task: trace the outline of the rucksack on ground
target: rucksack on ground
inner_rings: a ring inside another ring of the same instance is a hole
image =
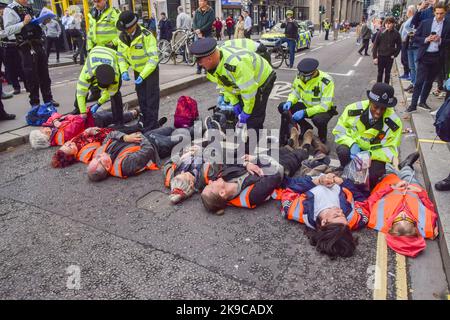
[[[450,142],[450,99],[449,97],[440,108],[436,115],[436,119],[435,120],[434,125],[436,129],[436,133],[442,141]]]
[[[51,116],[53,113],[57,112],[56,108],[52,105],[48,105],[42,104],[43,105],[38,105],[33,107],[27,114],[26,117],[26,121],[28,125],[35,126],[40,126],[46,122]]]
[[[188,96],[182,96],[178,99],[177,106],[175,111],[174,120],[174,128],[187,128],[193,126],[195,120],[198,120],[199,114],[196,100]]]

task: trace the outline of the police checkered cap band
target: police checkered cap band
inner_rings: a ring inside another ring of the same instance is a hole
[[[371,91],[369,93],[369,98],[373,100],[378,101],[380,100],[380,96],[378,95],[377,95]]]

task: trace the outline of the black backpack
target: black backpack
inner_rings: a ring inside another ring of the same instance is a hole
[[[435,120],[434,125],[436,129],[436,133],[442,141],[450,142],[450,98],[448,98],[440,108],[436,115],[436,119]]]

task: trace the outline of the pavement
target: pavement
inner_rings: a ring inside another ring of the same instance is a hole
[[[332,260],[318,253],[309,243],[305,226],[285,220],[279,213],[278,203],[272,201],[252,210],[228,208],[223,216],[210,215],[204,210],[198,194],[176,206],[169,204],[161,173],[147,172],[125,180],[110,178],[100,183],[91,183],[86,179],[85,165],[78,163],[70,167],[57,170],[50,167],[50,158],[56,149],[32,150],[29,145],[21,145],[0,153],[0,288],[0,298],[5,299],[332,299],[340,300],[373,299],[447,299],[448,289],[438,241],[428,241],[426,252],[415,259],[405,259],[388,249],[383,235],[367,228],[356,233],[358,244],[354,257]],[[322,36],[313,38],[313,47],[296,53],[296,62],[305,57],[316,57],[321,63],[320,68],[332,75],[335,81],[335,101],[340,113],[347,104],[366,98],[366,91],[374,83],[375,69],[369,57],[360,57],[356,51],[355,39],[352,33],[334,41],[324,41]],[[214,84],[202,83],[161,97],[160,116],[168,116],[168,124],[172,123],[177,100],[180,95],[189,95],[197,100],[201,117],[210,114],[209,107],[215,104],[217,93]],[[277,80],[268,102],[265,128],[278,129],[280,119],[276,106],[289,95],[290,84],[296,75],[295,69],[279,68],[277,72]],[[403,135],[400,158],[415,150],[415,137]],[[332,149],[331,157],[336,158],[330,129],[329,144]],[[423,183],[422,168],[417,165],[417,176]],[[338,121],[335,116],[328,125],[331,129]],[[71,90],[68,101],[73,99]]]
[[[393,81],[396,87],[396,91],[401,93],[401,101],[399,109],[404,116],[404,119],[409,122],[411,131],[408,135],[414,138],[416,145],[416,149],[421,153],[421,166],[425,177],[424,181],[430,198],[436,206],[437,211],[439,215],[439,225],[440,229],[439,246],[447,279],[450,279],[450,216],[448,206],[450,202],[450,192],[444,192],[436,190],[434,186],[436,182],[446,178],[449,173],[450,143],[444,142],[439,139],[436,134],[434,125],[435,117],[430,114],[430,112],[418,108],[416,113],[408,114],[405,111],[410,104],[412,95],[404,90],[409,84],[409,81],[399,79],[398,74],[403,74],[403,67],[399,58],[397,57],[395,67],[397,70],[397,75]],[[444,103],[445,99],[436,97],[430,93],[427,103],[433,110],[437,110]]]

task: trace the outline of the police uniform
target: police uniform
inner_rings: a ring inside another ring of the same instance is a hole
[[[229,47],[219,47],[220,60],[216,68],[207,72],[207,79],[219,85],[224,91],[225,102],[235,105],[239,103],[242,108],[242,113],[248,116],[247,124],[247,128],[262,129],[264,124],[268,99],[276,78],[276,74],[268,62],[259,55],[248,50],[244,49]],[[193,43],[190,48],[191,53],[199,58],[209,56],[215,52],[217,43],[213,38],[205,38]]]
[[[259,54],[260,55],[269,62],[270,65],[271,61],[271,60],[269,52],[267,50],[266,46],[253,40],[245,38],[239,38],[241,39],[236,39],[224,41],[219,47],[232,47],[240,49],[245,49]]]
[[[318,135],[321,141],[325,144],[327,137],[327,127],[328,123],[335,113],[335,109],[333,105],[334,93],[334,82],[331,76],[322,71],[318,70],[318,75],[310,79],[305,83],[299,76],[295,79],[292,86],[292,90],[288,97],[287,101],[293,103],[289,110],[292,114],[301,110],[305,110],[305,117],[298,122],[302,135],[309,129],[313,128],[311,124],[305,119],[309,118],[318,129]],[[316,59],[308,58],[304,58],[297,66],[299,74],[310,74],[317,70],[319,63]],[[283,114],[283,107],[285,103],[281,103],[278,107],[279,112]],[[286,127],[282,118],[281,130]]]
[[[378,183],[379,178],[385,174],[385,167],[386,163],[392,163],[394,158],[398,156],[398,147],[401,141],[402,127],[402,121],[396,113],[393,107],[396,105],[397,101],[394,96],[394,90],[390,85],[383,83],[376,83],[368,95],[369,100],[361,101],[348,105],[340,117],[336,126],[333,131],[335,137],[335,141],[338,145],[336,150],[342,167],[346,166],[351,160],[350,154],[352,146],[356,143],[362,151],[369,151],[371,155],[371,166],[369,172],[371,189]],[[382,117],[377,120],[373,119],[370,110],[370,102],[386,107],[386,109]]]
[[[8,35],[8,40],[11,42],[15,41],[20,55],[24,74],[24,79],[26,79],[29,92],[30,105],[34,106],[40,104],[39,91],[41,92],[44,103],[52,103],[53,101],[51,90],[51,81],[49,76],[47,55],[43,45],[43,32],[40,26],[36,24],[29,23],[25,26],[23,23],[25,16],[29,15],[34,18],[33,8],[23,6],[14,1],[6,7],[4,11],[4,22],[5,30]]]
[[[86,99],[90,88],[95,87],[102,92],[101,96],[98,100],[98,104],[101,105],[111,98],[111,109],[113,117],[113,123],[117,125],[123,125],[123,105],[120,91],[121,81],[117,54],[115,50],[106,47],[96,46],[89,53],[84,66],[80,73],[77,85],[75,107],[78,112],[86,113]],[[110,66],[114,70],[114,74],[109,74],[107,70],[105,71],[104,65]],[[106,88],[100,87],[102,82],[110,83]]]
[[[323,24],[323,25],[325,32],[325,40],[328,40],[329,33],[330,27],[331,29],[331,25],[328,21],[324,21]]]
[[[158,58],[158,52],[156,39],[151,32],[138,25],[134,34],[130,35],[125,31],[121,32],[118,43],[118,59],[121,74],[127,72],[130,65],[134,72],[134,78],[142,77],[143,81],[139,84],[136,84],[136,91],[140,108],[143,115],[143,125],[146,130],[150,130],[158,127],[158,117],[160,97]],[[121,13],[117,26],[119,30],[123,30],[137,24],[137,16],[129,11]]]

